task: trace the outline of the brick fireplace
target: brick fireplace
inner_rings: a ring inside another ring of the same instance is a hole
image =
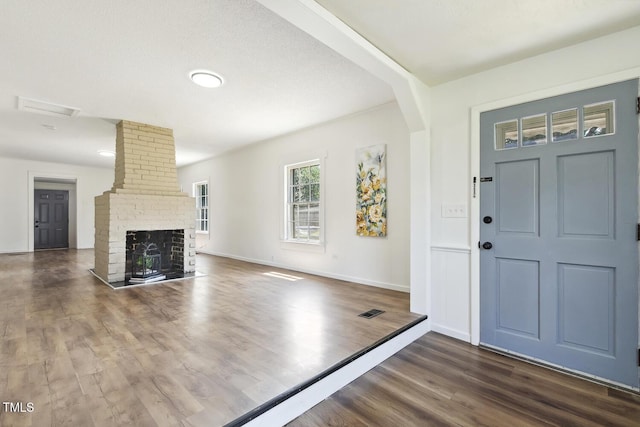
[[[172,269],[180,273],[195,273],[195,199],[180,191],[177,179],[173,130],[129,121],[122,121],[117,124],[116,144],[115,177],[113,187],[95,199],[95,274],[108,283],[124,282],[130,275],[131,260],[126,256],[133,248],[127,248],[127,235],[131,244],[131,235],[159,235],[153,231],[179,232],[181,239],[174,239],[174,252],[179,254],[170,264]]]

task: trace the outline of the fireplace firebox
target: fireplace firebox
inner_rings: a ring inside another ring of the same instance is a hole
[[[126,240],[126,266],[125,283],[130,284],[148,283],[161,280],[175,278],[183,276],[184,254],[184,230],[163,230],[141,231],[127,231]]]
[[[130,283],[145,283],[164,279],[167,277],[161,273],[161,261],[162,257],[160,251],[155,243],[146,243],[140,243],[132,255],[132,267]]]

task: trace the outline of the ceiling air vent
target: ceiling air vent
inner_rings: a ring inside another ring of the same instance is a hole
[[[80,110],[76,108],[61,105],[19,96],[17,97],[18,103],[18,110],[27,112],[31,112],[55,116],[74,117],[79,114]]]

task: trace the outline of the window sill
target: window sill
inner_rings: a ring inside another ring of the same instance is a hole
[[[204,235],[208,235],[210,233],[207,231],[200,231],[196,230],[196,234]]]
[[[323,241],[317,242],[312,242],[289,240],[280,240],[280,248],[288,250],[294,250],[299,251],[306,252],[325,253],[325,245]]]

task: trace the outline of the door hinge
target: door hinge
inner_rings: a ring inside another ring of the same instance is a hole
[[[636,114],[640,114],[640,97],[637,97],[636,104]]]
[[[637,231],[636,235],[637,241],[640,241],[640,223],[638,224],[637,225]]]
[[[640,366],[640,347],[638,350],[638,366]]]

